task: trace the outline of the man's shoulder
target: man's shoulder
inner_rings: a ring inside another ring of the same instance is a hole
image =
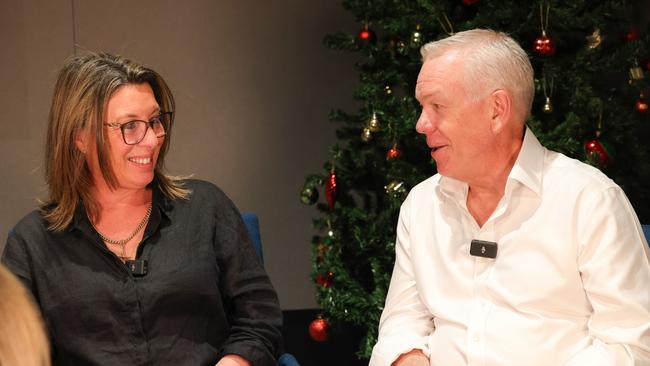
[[[591,188],[601,190],[619,186],[614,181],[597,168],[583,162],[560,153],[549,150],[546,160],[544,175],[544,183],[549,184],[560,184],[568,188],[573,187],[577,189]]]
[[[413,187],[409,192],[403,204],[409,205],[409,202],[423,202],[430,198],[434,197],[438,186],[439,186],[441,177],[443,177],[439,174],[436,174],[422,181]],[[415,203],[411,203],[412,206]]]
[[[413,187],[409,193],[409,196],[419,196],[427,194],[432,193],[435,189],[440,183],[441,175],[438,173],[422,181]]]

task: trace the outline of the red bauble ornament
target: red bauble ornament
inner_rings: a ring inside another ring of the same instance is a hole
[[[318,342],[323,342],[327,340],[329,335],[328,333],[329,329],[329,322],[325,319],[324,319],[319,314],[318,318],[312,321],[309,326],[309,334],[312,339]]]
[[[321,286],[325,288],[329,288],[332,284],[334,275],[333,272],[329,272],[325,275],[319,274],[316,277],[316,283]]]
[[[609,166],[613,161],[607,148],[607,145],[603,143],[597,138],[586,141],[584,146],[587,158],[592,164],[596,165],[601,168],[605,168]]]
[[[643,96],[641,96],[637,101],[635,105],[635,108],[637,112],[644,114],[648,112],[649,106],[647,102]]]
[[[330,209],[332,209],[337,195],[337,189],[336,174],[333,168],[332,169],[326,181],[325,186],[326,199],[329,205]]]
[[[358,34],[358,39],[363,43],[375,43],[376,41],[376,36],[374,32],[366,25]]]
[[[554,41],[549,37],[547,36],[545,31],[542,31],[542,35],[535,40],[534,51],[543,56],[551,56],[555,54],[556,48]]]
[[[479,2],[481,0],[463,0],[463,4],[469,6]]]
[[[638,29],[636,27],[632,27],[624,34],[623,38],[628,42],[637,40],[640,36]]]
[[[402,154],[402,152],[398,149],[397,149],[396,145],[394,145],[388,151],[386,155],[386,159],[390,160],[399,158]]]

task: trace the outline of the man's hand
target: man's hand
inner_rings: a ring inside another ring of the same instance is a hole
[[[251,366],[251,365],[247,360],[242,357],[238,355],[230,354],[223,356],[223,358],[214,366]]]
[[[425,355],[420,349],[415,349],[401,355],[392,364],[392,366],[429,366],[429,359]]]

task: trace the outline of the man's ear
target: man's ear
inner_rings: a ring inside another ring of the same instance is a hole
[[[496,134],[502,131],[506,126],[510,120],[513,112],[512,97],[508,91],[502,89],[498,89],[491,94],[491,131]]]

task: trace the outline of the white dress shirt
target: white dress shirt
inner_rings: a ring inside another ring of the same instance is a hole
[[[401,354],[418,348],[430,357],[431,366],[479,365],[484,366],[587,366],[650,365],[650,253],[636,215],[621,188],[597,169],[542,147],[531,131],[527,129],[521,150],[507,180],[504,195],[489,219],[480,228],[466,208],[468,184],[437,174],[414,187],[402,205],[397,230],[396,261],[379,328],[379,339],[372,352],[370,366],[388,366]],[[470,256],[470,243],[475,238],[499,243],[496,259]]]

